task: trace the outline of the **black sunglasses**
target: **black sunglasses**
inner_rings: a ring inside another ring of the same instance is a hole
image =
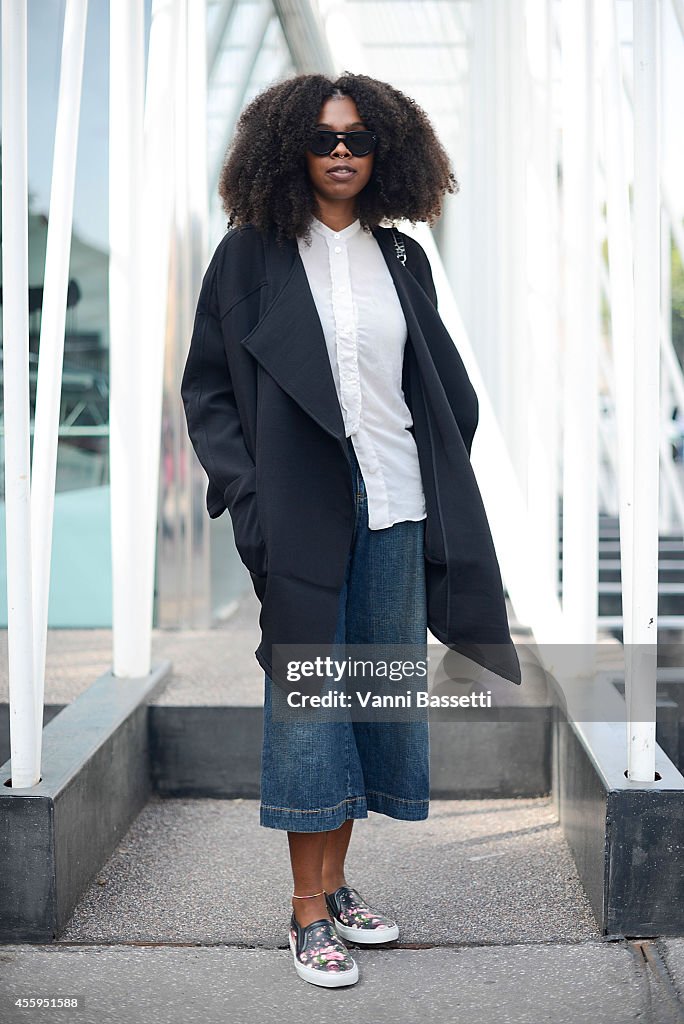
[[[310,151],[316,155],[322,156],[331,154],[337,145],[340,138],[343,138],[345,145],[353,155],[358,157],[368,155],[374,150],[377,139],[375,133],[365,130],[361,130],[345,132],[334,132],[330,130],[317,129],[313,132],[309,144]]]

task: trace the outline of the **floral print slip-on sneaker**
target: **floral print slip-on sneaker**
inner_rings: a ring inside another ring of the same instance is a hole
[[[338,987],[356,983],[359,977],[358,966],[339,937],[332,921],[327,918],[321,918],[303,927],[298,924],[293,910],[289,933],[289,943],[298,975],[304,980],[312,984],[325,987]]]
[[[398,939],[399,931],[397,924],[387,917],[372,910],[356,889],[343,885],[333,892],[325,894],[326,902],[338,934],[344,939],[362,945],[383,943]]]

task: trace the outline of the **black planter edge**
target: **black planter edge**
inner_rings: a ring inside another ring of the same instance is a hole
[[[591,684],[602,691],[600,699],[603,707],[612,703],[616,710],[616,721],[576,722],[568,719],[563,710],[557,706],[552,745],[552,791],[563,832],[572,852],[579,875],[602,934],[630,937],[678,936],[684,934],[684,778],[667,754],[656,744],[655,768],[660,778],[650,783],[626,778],[627,756],[624,700],[608,680],[597,678]]]
[[[0,858],[4,883],[0,888],[0,942],[52,942],[59,936],[83,891],[114,849],[151,794],[148,730],[148,702],[164,687],[172,665],[166,660],[154,664],[149,674],[138,678],[115,677],[111,672],[105,673],[45,725],[42,735],[41,781],[33,787],[14,789],[7,784],[11,776],[11,758],[0,767]]]

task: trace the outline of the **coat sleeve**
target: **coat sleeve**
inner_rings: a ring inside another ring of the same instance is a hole
[[[241,559],[249,570],[258,575],[266,574],[266,552],[257,512],[255,463],[246,446],[224,346],[216,291],[219,254],[215,254],[204,276],[199,296],[188,354],[181,382],[181,395],[184,406],[188,431],[194,449],[212,487],[223,496],[223,506],[208,502],[209,516],[215,519],[226,507],[231,517],[237,549]]]

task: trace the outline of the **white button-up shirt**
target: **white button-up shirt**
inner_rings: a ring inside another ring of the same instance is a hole
[[[405,520],[419,521],[427,516],[415,439],[408,429],[413,421],[401,387],[404,348],[407,336],[406,320],[384,257],[374,236],[362,230],[358,219],[338,233],[314,217],[310,248],[300,236],[298,246],[322,326],[347,437],[351,437],[366,488],[370,529],[377,530]]]

